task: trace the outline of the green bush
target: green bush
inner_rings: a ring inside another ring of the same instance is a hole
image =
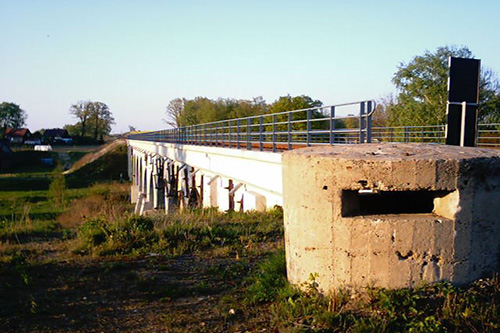
[[[110,228],[108,221],[102,218],[90,218],[85,221],[78,229],[77,235],[81,242],[82,249],[90,250],[93,247],[98,246],[102,244],[107,241],[111,233]]]

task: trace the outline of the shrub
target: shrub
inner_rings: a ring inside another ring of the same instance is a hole
[[[77,234],[80,241],[80,250],[89,250],[94,247],[102,244],[106,242],[111,233],[110,228],[108,222],[102,218],[89,218],[82,224],[78,230]]]
[[[56,207],[60,208],[64,206],[65,196],[66,184],[64,175],[62,174],[63,170],[63,166],[59,164],[56,169],[56,173],[54,175],[49,187],[49,195],[55,203]]]

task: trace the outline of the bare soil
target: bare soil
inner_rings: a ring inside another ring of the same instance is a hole
[[[222,257],[215,257],[202,253],[171,258],[151,254],[147,256],[131,259],[101,260],[70,256],[64,241],[50,240],[46,242],[37,242],[35,247],[41,254],[38,261],[47,263],[33,265],[20,263],[0,266],[0,332],[107,332],[116,331],[133,332],[181,332],[274,331],[267,309],[248,308],[241,302],[244,278],[259,258],[237,258],[232,253]],[[21,244],[25,251],[30,251],[30,243]]]

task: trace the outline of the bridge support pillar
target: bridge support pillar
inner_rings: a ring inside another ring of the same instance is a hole
[[[500,271],[500,248],[497,243],[500,236],[500,211],[494,203],[500,201],[500,153],[493,150],[462,147],[419,144],[366,144],[360,145],[307,148],[283,153],[283,166],[285,239],[288,279],[295,284],[307,282],[312,274],[317,274],[316,282],[323,291],[328,292],[340,287],[362,287],[368,285],[393,288],[414,286],[424,282],[449,281],[455,284],[464,284],[487,275]]]

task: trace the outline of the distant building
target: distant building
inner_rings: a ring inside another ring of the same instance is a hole
[[[31,133],[28,128],[15,129],[11,128],[7,128],[5,132],[5,138],[9,140],[12,143],[18,144],[22,144],[31,137]]]
[[[63,143],[67,144],[72,143],[72,139],[67,130],[65,129],[56,128],[54,129],[47,129],[43,134],[43,140],[44,142],[53,143]]]

